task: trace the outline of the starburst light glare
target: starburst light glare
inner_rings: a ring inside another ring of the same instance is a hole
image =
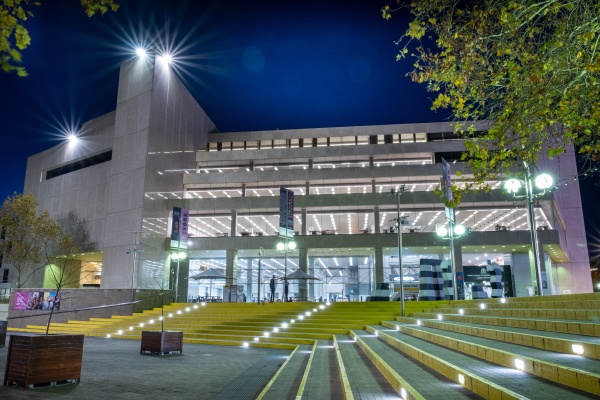
[[[146,57],[147,53],[145,49],[141,47],[137,47],[135,51],[138,57],[143,59],[144,58]]]

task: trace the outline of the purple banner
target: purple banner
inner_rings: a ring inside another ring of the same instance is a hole
[[[183,209],[181,209],[181,215],[180,234],[180,238],[181,242],[187,242],[188,238],[188,234],[189,214],[189,210]],[[185,246],[180,246],[183,247]]]

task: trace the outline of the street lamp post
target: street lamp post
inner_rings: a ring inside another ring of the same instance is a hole
[[[438,235],[445,239],[449,239],[450,245],[450,256],[452,272],[453,296],[453,300],[458,300],[458,291],[456,275],[457,267],[455,257],[454,240],[459,238],[467,232],[464,226],[460,224],[456,224],[454,220],[451,218],[447,220],[449,228],[447,229],[443,226],[439,227],[436,231]]]
[[[281,242],[277,243],[277,250],[282,251],[284,251],[285,256],[284,269],[284,287],[283,291],[284,295],[284,302],[287,302],[287,299],[285,295],[285,285],[287,282],[287,268],[288,254],[288,250],[295,250],[296,248],[296,243],[293,241],[289,241],[289,239],[286,235],[284,242]]]
[[[397,226],[398,257],[400,284],[401,317],[405,317],[404,291],[404,279],[403,275],[402,254],[402,223],[404,219],[400,214],[400,205],[401,195],[405,190],[405,186],[403,185],[398,189],[392,188],[390,192],[396,196],[397,210],[397,216],[396,220]]]
[[[264,251],[263,247],[260,247],[259,250],[258,269],[258,295],[257,304],[260,305],[261,303],[261,292],[260,288],[261,282],[261,262],[263,257]]]
[[[175,275],[174,280],[175,298],[176,303],[178,299],[178,286],[179,282],[178,281],[179,273],[180,261],[185,259],[186,257],[186,253],[181,251],[180,252],[178,248],[178,252],[173,253],[172,258],[176,260],[177,262]]]
[[[530,238],[532,246],[536,282],[536,289],[539,296],[543,296],[543,290],[541,270],[540,249],[535,223],[534,202],[534,198],[542,194],[553,185],[553,180],[551,176],[547,174],[540,174],[534,178],[527,162],[523,162],[525,171],[524,181],[512,178],[506,181],[504,186],[507,191],[513,194],[513,196],[518,197],[516,194],[524,183],[525,188],[525,198],[527,202],[527,209],[530,234]],[[543,191],[534,196],[533,189],[533,185],[534,181],[536,187]]]

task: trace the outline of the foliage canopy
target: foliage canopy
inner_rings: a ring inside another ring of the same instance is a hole
[[[580,0],[563,1],[559,0],[421,0],[408,3],[399,0],[397,8],[384,7],[381,11],[384,19],[390,19],[395,11],[406,10],[410,11],[410,21],[407,29],[397,42],[399,47],[398,60],[411,56],[415,58],[414,68],[408,75],[416,82],[426,84],[429,91],[437,93],[431,109],[449,109],[456,123],[455,130],[467,137],[464,158],[473,171],[475,184],[480,184],[509,171],[517,160],[535,167],[541,153],[553,157],[565,152],[565,146],[574,145],[585,159],[592,162],[600,158],[600,87],[599,83],[600,1]],[[483,137],[472,138],[473,126],[464,121],[493,121]]]
[[[15,72],[20,76],[27,76],[26,69],[21,65],[22,59],[21,51],[27,48],[31,42],[31,38],[28,31],[25,26],[28,19],[34,16],[33,11],[34,7],[42,5],[39,1],[25,0],[4,0],[0,2],[0,68],[5,72]],[[114,0],[80,0],[82,6],[89,17],[98,14],[104,14],[110,9],[115,12],[119,6]],[[56,8],[60,5],[54,5]]]

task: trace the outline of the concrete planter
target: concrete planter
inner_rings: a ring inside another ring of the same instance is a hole
[[[183,332],[179,331],[142,331],[141,346],[140,353],[150,352],[148,353],[163,355],[177,352],[177,353],[182,354],[183,337]]]
[[[11,334],[6,363],[4,382],[4,386],[13,385],[25,388],[31,388],[35,385],[67,383],[76,383],[80,382],[84,339],[84,335],[58,334],[54,335],[26,334]]]

